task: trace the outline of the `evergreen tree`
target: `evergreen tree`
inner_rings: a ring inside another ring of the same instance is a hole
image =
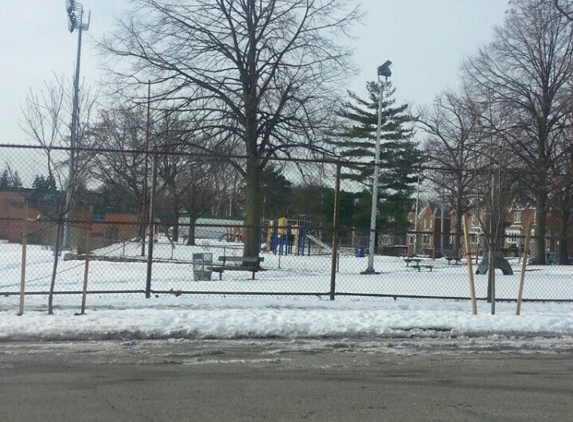
[[[8,169],[5,169],[2,174],[0,178],[0,189],[7,189],[12,187],[12,182]]]
[[[269,218],[276,218],[281,217],[294,218],[292,216],[287,215],[291,201],[292,184],[282,173],[280,168],[276,167],[271,164],[261,172],[263,173],[260,189],[261,195],[263,202],[263,216]]]
[[[13,187],[17,189],[19,189],[23,187],[23,184],[21,179],[18,173],[18,171],[15,171],[13,175],[11,180],[12,186]]]
[[[56,181],[53,175],[53,174],[50,173],[46,179],[46,190],[51,191],[55,191],[57,190],[57,186]]]
[[[34,180],[32,186],[33,189],[38,190],[44,190],[46,185],[46,181],[44,176],[42,175],[35,175]]]
[[[35,175],[33,183],[31,188],[41,191],[57,191],[57,185],[54,176],[50,173],[47,178],[42,175]]]
[[[421,153],[413,139],[413,119],[408,112],[408,104],[397,105],[393,96],[396,90],[387,82],[383,92],[381,119],[380,164],[378,197],[380,202],[378,227],[383,231],[404,232],[408,227],[408,213],[410,212],[416,180],[416,166],[421,162]],[[343,179],[354,181],[362,185],[367,192],[371,192],[373,181],[375,147],[378,119],[379,84],[373,81],[367,83],[367,99],[362,98],[352,91],[348,91],[349,100],[343,102],[337,113],[343,120],[343,128],[334,138],[333,143],[339,154],[352,163],[342,174]]]

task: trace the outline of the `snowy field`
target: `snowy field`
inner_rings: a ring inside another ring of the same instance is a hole
[[[472,315],[469,300],[425,300],[351,297],[341,296],[331,302],[325,294],[302,297],[272,295],[259,297],[181,296],[158,294],[147,300],[140,294],[127,296],[92,294],[87,297],[87,315],[78,315],[81,301],[78,295],[58,295],[55,299],[55,315],[47,316],[47,300],[45,295],[26,296],[24,316],[17,316],[19,296],[0,295],[0,341],[23,340],[51,340],[162,339],[166,338],[213,339],[259,338],[264,339],[363,339],[406,338],[467,339],[479,338],[494,342],[533,342],[542,350],[556,340],[561,350],[571,349],[573,342],[573,303],[523,303],[521,316],[515,316],[516,303],[496,303],[496,315],[490,315],[490,303],[478,301],[478,315]],[[266,271],[259,272],[253,282],[248,272],[224,272],[222,282],[215,273],[211,282],[194,282],[190,264],[157,263],[153,268],[153,290],[179,289],[191,291],[282,292],[328,292],[330,284],[330,258],[325,256],[295,257],[264,254]],[[343,292],[388,294],[468,296],[467,268],[463,265],[448,265],[440,260],[433,261],[434,271],[416,272],[399,258],[377,257],[375,268],[382,274],[365,277],[359,274],[366,266],[366,258],[342,256],[337,277],[337,291]],[[92,261],[89,273],[89,290],[145,289],[146,263],[118,263]],[[573,297],[570,267],[549,266],[541,268],[528,268],[525,280],[525,297],[540,296],[544,298],[569,299]],[[26,291],[47,291],[52,267],[52,253],[39,247],[29,247]],[[19,245],[1,244],[0,292],[19,291],[21,249]],[[71,291],[82,290],[84,266],[82,261],[61,261],[58,268],[57,289]],[[240,245],[205,244],[197,247],[178,246],[173,253],[174,260],[191,261],[191,253],[210,252],[215,255],[241,253]],[[515,297],[519,278],[518,264],[514,263],[515,276],[495,275],[500,289],[507,297]],[[119,245],[98,251],[99,255],[138,256],[140,245]],[[156,249],[156,257],[171,258],[171,246],[159,243]],[[485,296],[485,276],[476,276],[478,296]]]
[[[242,255],[242,245],[237,243],[204,242],[197,246],[177,245],[174,250],[168,242],[157,243],[154,248],[154,258],[164,262],[153,263],[152,290],[161,296],[172,290],[208,294],[221,293],[243,293],[247,296],[264,293],[276,296],[292,294],[328,295],[331,282],[331,257],[327,255],[297,256],[279,256],[269,253],[262,253],[264,271],[258,272],[255,280],[251,280],[251,273],[244,271],[224,271],[221,282],[218,274],[213,273],[211,281],[194,281],[192,259],[193,253],[212,253],[214,262],[222,255]],[[432,272],[425,268],[420,272],[410,267],[399,257],[376,256],[374,268],[381,274],[373,275],[360,275],[367,266],[367,259],[341,254],[336,275],[336,294],[368,294],[392,296],[469,298],[468,270],[465,264],[449,265],[445,259],[425,260],[421,263],[432,265]],[[125,291],[139,297],[145,290],[147,267],[145,257],[141,257],[141,245],[136,243],[114,245],[94,251],[94,256],[142,258],[142,262],[113,262],[92,260],[90,264],[88,290],[92,292]],[[573,301],[573,266],[527,266],[523,297],[527,300]],[[53,252],[38,246],[28,246],[26,271],[26,292],[48,292],[52,272]],[[21,246],[16,244],[0,244],[0,293],[19,292],[21,264]],[[66,292],[78,292],[82,290],[84,275],[84,261],[59,261],[55,291]],[[516,300],[521,273],[521,263],[512,259],[513,276],[503,276],[500,270],[496,270],[496,299]],[[474,275],[477,299],[484,299],[487,294],[487,275]]]

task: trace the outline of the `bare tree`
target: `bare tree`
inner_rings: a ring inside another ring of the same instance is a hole
[[[45,82],[43,90],[37,93],[30,90],[23,108],[23,120],[20,125],[31,140],[41,145],[46,157],[46,165],[48,173],[48,180],[54,181],[61,193],[69,189],[72,198],[86,176],[86,167],[89,162],[90,156],[70,149],[70,126],[73,107],[72,85],[66,82],[65,76],[59,76],[52,82]],[[67,204],[65,195],[60,195],[57,206],[46,217],[57,221],[55,239],[55,250],[51,282],[48,300],[48,313],[53,314],[53,297],[55,286],[59,256],[63,221],[65,215],[73,206],[73,201]],[[93,94],[89,88],[81,86],[78,107],[78,130],[76,147],[80,148],[85,146],[89,139],[88,134],[88,125],[91,114],[95,108],[97,95]],[[72,172],[68,170],[70,154],[75,154]],[[68,180],[69,173],[73,177]]]
[[[555,7],[569,22],[573,22],[573,3],[569,0],[552,0]],[[539,0],[542,1],[546,1],[544,0]]]
[[[450,91],[443,93],[436,98],[433,105],[420,110],[418,121],[419,126],[426,135],[423,146],[428,165],[431,169],[426,172],[426,176],[439,191],[446,193],[455,216],[455,229],[453,249],[456,254],[460,251],[462,228],[462,216],[472,205],[470,201],[470,194],[475,187],[474,183],[475,173],[471,170],[476,151],[476,145],[481,135],[477,116],[473,109],[471,102],[466,95],[460,95]]]
[[[568,251],[569,247],[568,230],[572,218],[573,208],[573,120],[573,116],[569,117],[571,125],[565,130],[561,132],[559,146],[564,151],[562,155],[563,159],[554,163],[552,170],[553,176],[548,180],[552,188],[548,201],[551,211],[551,215],[559,221],[559,229],[558,233],[559,245],[557,252],[557,262],[561,264],[567,264],[569,259],[569,255]]]
[[[322,129],[331,122],[329,115],[333,98],[342,80],[348,76],[350,50],[338,44],[358,17],[358,9],[346,10],[348,2],[343,0],[181,0],[175,1],[135,0],[136,9],[120,22],[121,29],[116,35],[100,43],[111,59],[117,58],[117,65],[110,63],[122,84],[138,84],[152,79],[156,97],[169,101],[180,110],[201,111],[202,130],[242,141],[242,152],[246,159],[235,164],[245,179],[245,211],[246,235],[244,253],[250,256],[258,254],[258,228],[262,205],[259,190],[261,173],[269,158],[291,154],[300,149],[320,151]],[[131,59],[131,66],[126,69],[126,59]]]
[[[117,193],[116,205],[130,205],[137,204],[139,220],[139,236],[143,238],[145,228],[143,214],[147,206],[144,180],[147,176],[149,153],[146,116],[145,109],[141,107],[128,107],[123,104],[116,108],[101,111],[98,119],[94,124],[91,131],[95,148],[104,150],[97,152],[94,156],[90,166],[90,173],[93,179],[102,183],[103,187]]]
[[[213,157],[206,156],[203,152],[211,141],[204,136],[195,134],[191,126],[197,124],[191,119],[184,119],[175,112],[166,111],[164,123],[164,131],[159,135],[159,139],[154,141],[160,151],[158,155],[158,176],[164,183],[167,189],[167,200],[171,206],[173,218],[171,225],[173,227],[172,240],[177,243],[179,236],[179,215],[182,209],[187,210],[190,220],[187,244],[191,245],[195,244],[195,225],[197,218],[207,212],[214,200],[213,192],[209,187],[211,180],[216,179],[218,175],[213,170]]]
[[[508,110],[512,110],[513,128],[504,134],[511,138],[510,146],[513,154],[517,155],[532,178],[531,191],[536,205],[534,262],[545,263],[545,250],[546,218],[548,207],[550,169],[554,160],[560,160],[560,153],[557,147],[559,134],[563,127],[563,121],[570,102],[571,83],[573,79],[573,26],[568,24],[567,19],[553,7],[552,2],[540,2],[536,0],[521,0],[508,12],[503,27],[496,28],[493,42],[480,50],[477,55],[465,63],[465,75],[469,84],[485,98]],[[491,122],[492,130],[503,131]]]
[[[41,145],[46,157],[46,167],[49,177],[54,178],[60,189],[65,189],[67,185],[69,150],[61,151],[70,147],[72,100],[72,85],[66,82],[66,77],[62,75],[49,82],[45,80],[43,89],[38,92],[30,91],[27,97],[22,112],[23,118],[20,125],[31,141]],[[83,84],[80,88],[79,104],[78,137],[76,146],[80,149],[86,146],[89,141],[88,130],[89,120],[95,109],[97,100],[97,93]],[[71,187],[73,190],[85,177],[85,167],[89,159],[89,155],[76,152]]]

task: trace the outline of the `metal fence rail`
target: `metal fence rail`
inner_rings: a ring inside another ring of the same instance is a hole
[[[216,273],[207,281],[194,279],[192,254],[211,253],[216,266],[218,258],[224,256],[242,256],[242,243],[215,239],[197,239],[196,245],[186,245],[182,240],[175,245],[161,236],[153,248],[151,280],[148,292],[146,288],[149,255],[141,255],[142,241],[114,241],[103,238],[99,239],[100,246],[91,250],[89,256],[89,276],[88,295],[145,295],[175,295],[188,294],[208,296],[292,296],[327,297],[331,294],[342,297],[415,298],[464,300],[469,299],[468,274],[465,260],[448,262],[446,257],[417,256],[417,261],[407,262],[406,256],[375,255],[375,269],[379,274],[361,275],[367,264],[359,248],[342,245],[336,261],[336,271],[332,273],[332,254],[324,253],[321,248],[312,246],[305,254],[282,253],[264,250],[259,254],[264,260],[253,281],[249,271],[223,271],[220,281]],[[573,301],[572,267],[567,265],[553,265],[537,266],[528,265],[526,270],[524,300],[551,301]],[[26,295],[46,295],[49,290],[55,256],[52,245],[32,244],[26,246],[25,291]],[[81,295],[86,255],[63,251],[57,266],[55,293],[59,295]],[[22,243],[1,242],[0,253],[3,258],[0,264],[0,296],[19,295],[22,260]],[[508,257],[508,261],[514,270],[514,275],[506,276],[496,269],[496,300],[515,300],[521,273],[521,257]],[[488,298],[488,275],[475,275],[476,297],[482,301]],[[333,275],[335,282],[333,292],[330,285]]]
[[[259,232],[259,257],[264,258],[254,275],[248,268],[226,268],[204,280],[197,280],[194,271],[194,254],[212,254],[212,266],[220,266],[222,257],[239,257],[243,255],[243,238],[246,228],[243,217],[242,185],[229,168],[218,168],[207,189],[206,206],[198,211],[189,204],[190,199],[182,195],[178,206],[166,190],[158,190],[157,201],[154,205],[154,224],[150,224],[150,195],[110,191],[87,172],[82,186],[92,186],[76,192],[69,221],[60,210],[66,191],[59,186],[42,185],[40,175],[47,174],[30,157],[43,152],[35,148],[33,154],[25,147],[12,147],[10,157],[18,157],[17,167],[22,186],[0,186],[0,297],[19,295],[22,287],[25,295],[48,295],[53,280],[55,295],[80,295],[87,281],[87,294],[99,296],[159,296],[176,295],[270,297],[318,297],[434,299],[469,300],[469,280],[466,252],[452,250],[453,234],[441,226],[428,225],[428,230],[411,230],[401,234],[378,233],[378,243],[374,258],[376,274],[362,275],[367,266],[368,227],[359,228],[345,224],[345,215],[333,222],[332,212],[334,208],[335,166],[321,163],[331,167],[320,187],[297,187],[283,181],[261,186],[263,216],[255,229]],[[556,248],[548,239],[548,257],[552,257],[553,265],[527,265],[524,277],[524,301],[573,301],[573,266],[555,264]],[[516,300],[523,261],[523,236],[513,233],[510,238],[501,239],[497,252],[503,255],[513,270],[513,275],[504,275],[497,269],[495,273],[495,299],[501,301]],[[491,299],[491,282],[486,274],[474,274],[477,300]],[[474,236],[470,253],[474,273],[484,251],[478,236]],[[58,230],[69,224],[71,246],[63,250],[58,244]],[[295,167],[288,162],[277,162],[275,167],[295,180]],[[141,179],[149,176],[142,170]]]

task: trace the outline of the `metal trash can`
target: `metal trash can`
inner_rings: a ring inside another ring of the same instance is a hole
[[[365,257],[365,249],[364,247],[360,247],[357,249],[356,256],[357,257]]]
[[[213,254],[211,253],[198,253],[192,255],[193,265],[193,269],[194,281],[211,281],[212,274]]]

